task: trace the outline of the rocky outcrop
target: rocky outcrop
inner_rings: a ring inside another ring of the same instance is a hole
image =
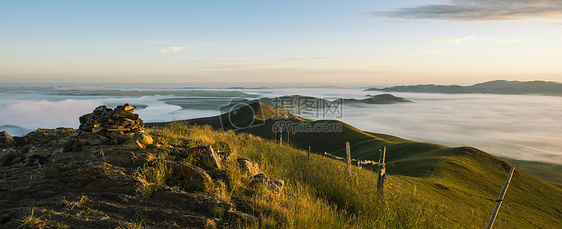
[[[8,132],[4,131],[3,131],[1,132],[0,133],[0,148],[5,148],[12,147],[17,145],[17,143]]]
[[[276,193],[283,192],[283,180],[262,174],[258,164],[246,158],[232,160],[230,152],[216,152],[210,145],[187,148],[176,145],[167,145],[160,142],[149,147],[154,141],[151,136],[137,128],[142,122],[132,116],[132,109],[126,104],[113,110],[103,106],[96,108],[93,113],[82,116],[80,129],[60,128],[52,130],[38,129],[21,138],[20,145],[14,140],[7,140],[9,147],[0,150],[0,228],[16,228],[22,226],[22,219],[34,213],[40,220],[36,228],[133,228],[136,222],[142,222],[142,228],[233,228],[258,222],[259,218],[250,214],[245,202],[235,202],[245,198],[233,196],[228,183],[234,175],[240,180],[244,179],[244,188],[253,188],[248,183],[267,188]],[[132,125],[126,120],[128,124],[119,126],[123,117],[137,121]],[[238,176],[238,172],[230,174],[238,168],[244,176]],[[9,134],[3,133],[4,139],[10,139]]]
[[[137,147],[133,149],[127,146],[134,138],[136,143],[149,141],[153,139],[142,139],[143,133],[125,133],[114,136],[104,136],[96,133],[64,128],[53,130],[40,129],[27,135],[28,144],[0,150],[0,211],[0,228],[16,228],[22,225],[21,219],[29,215],[32,208],[27,206],[41,206],[41,212],[35,207],[35,217],[43,217],[37,228],[56,228],[60,225],[67,225],[73,228],[111,228],[126,227],[142,214],[144,228],[205,228],[212,224],[220,228],[228,228],[240,222],[250,222],[258,219],[254,216],[238,210],[234,204],[202,193],[207,182],[213,182],[210,173],[218,180],[227,181],[227,171],[216,168],[206,171],[201,166],[181,162],[182,156],[172,160],[153,161],[148,155],[165,155],[169,149],[161,149],[156,147],[144,148]],[[149,183],[137,174],[152,168],[157,172],[156,163],[163,163],[170,171],[170,176],[164,184]],[[210,159],[216,157],[220,166],[221,157],[210,153],[200,157]],[[208,153],[215,151],[207,146],[197,148]],[[113,144],[111,140],[124,138],[124,144]],[[65,143],[68,151],[63,150]],[[221,218],[216,217],[220,212]]]

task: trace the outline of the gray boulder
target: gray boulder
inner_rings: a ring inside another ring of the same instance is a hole
[[[266,175],[262,173],[261,173],[251,177],[252,181],[251,183],[254,184],[261,184],[263,185],[272,191],[276,193],[280,193],[283,191],[284,185],[284,180],[281,179],[276,177],[271,177]]]
[[[196,147],[188,148],[187,153],[190,154],[194,154],[198,157],[199,157],[200,162],[208,168],[205,169],[222,169],[221,160],[221,159],[213,149],[209,146],[200,146]]]
[[[171,184],[183,186],[189,189],[202,189],[206,182],[212,181],[210,176],[201,168],[190,164],[172,161],[165,161],[166,165],[173,170],[171,180]]]
[[[239,158],[237,160],[239,167],[244,175],[245,174],[246,174],[250,176],[253,176],[257,174],[261,173],[261,171],[258,164],[254,162],[247,158]]]

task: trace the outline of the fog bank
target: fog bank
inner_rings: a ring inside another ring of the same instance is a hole
[[[387,105],[379,105],[367,107],[346,107],[343,121],[364,130],[389,134],[408,139],[443,144],[449,146],[472,146],[498,156],[523,160],[562,164],[562,120],[562,97],[536,96],[488,95],[455,95],[433,94],[393,93],[393,94],[413,101],[415,103]]]
[[[339,119],[362,130],[388,134],[412,140],[436,143],[451,146],[472,146],[497,156],[522,160],[562,164],[562,111],[562,97],[514,95],[490,95],[472,94],[468,95],[401,93],[391,93],[414,102],[385,105],[364,104],[343,106],[343,116]],[[78,117],[91,111],[99,105],[106,105],[113,108],[122,104],[141,105],[136,111],[145,122],[158,122],[197,118],[218,115],[218,107],[224,105],[224,100],[209,99],[209,106],[188,106],[191,101],[204,102],[205,98],[155,95],[135,97],[78,96],[49,95],[11,92],[13,93],[0,93],[0,126],[14,125],[29,129],[67,127],[78,128],[79,124]],[[367,94],[375,95],[381,93],[372,91],[367,92],[359,89],[309,88],[282,88],[280,89],[239,89],[245,93],[265,97],[288,95],[301,95],[321,97],[326,99],[347,98],[365,98]],[[165,103],[171,99],[182,106]],[[302,114],[306,118],[317,119],[322,117],[312,117]]]

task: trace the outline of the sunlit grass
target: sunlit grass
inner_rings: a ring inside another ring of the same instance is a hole
[[[117,228],[115,229],[144,229],[145,227],[143,223],[141,222],[121,222]]]
[[[30,215],[24,217],[23,219],[19,220],[19,221],[23,223],[19,226],[22,227],[22,225],[25,229],[27,227],[31,228],[38,225],[43,222],[43,219],[34,215],[34,210],[33,208],[30,214]]]
[[[161,139],[188,147],[209,145],[220,151],[231,151],[232,156],[227,167],[227,180],[214,182],[207,185],[207,193],[228,202],[234,196],[240,197],[245,204],[249,206],[249,214],[258,216],[259,221],[242,223],[242,227],[251,228],[480,228],[485,226],[494,204],[490,190],[501,189],[505,175],[501,166],[507,166],[487,154],[468,148],[451,148],[426,143],[404,142],[391,145],[391,151],[415,156],[418,164],[402,164],[396,171],[404,174],[411,173],[415,176],[388,175],[383,196],[379,195],[376,189],[376,173],[367,169],[352,168],[353,176],[347,175],[346,164],[314,153],[308,160],[307,152],[293,148],[288,144],[279,145],[279,143],[257,137],[249,134],[217,131],[208,126],[192,126],[185,122],[174,122],[167,126],[147,129],[149,133],[157,135],[154,139]],[[277,194],[261,187],[250,187],[247,175],[240,174],[235,158],[248,158],[257,163],[265,174],[285,180],[285,192]],[[556,215],[557,208],[534,195],[525,197],[521,195],[528,192],[514,188],[507,198],[517,198],[521,200],[532,198],[534,202],[543,206],[541,212],[524,204],[518,205],[532,211],[535,216],[546,214],[543,219],[549,219],[550,215]],[[517,205],[505,206],[499,216],[504,218],[496,223],[498,228],[515,225],[504,219],[522,220],[514,217]],[[532,190],[531,184],[545,188],[524,173],[516,173],[513,182],[527,190]],[[552,188],[543,189],[548,193],[559,196]],[[378,139],[374,144],[385,143]],[[436,163],[439,159],[443,159],[437,167]]]
[[[82,195],[78,200],[74,201],[69,201],[65,199],[60,202],[63,204],[63,205],[71,210],[75,208],[76,207],[85,207],[88,202],[89,201],[87,196],[86,195]]]
[[[165,161],[161,160],[155,162],[154,166],[146,166],[146,165],[142,168],[137,169],[134,174],[134,176],[140,179],[146,183],[149,184],[163,185],[169,180],[172,174],[172,168],[168,167]]]
[[[226,148],[232,152],[234,157],[247,157],[258,163],[266,174],[282,178],[286,181],[286,193],[276,194],[266,189],[251,190],[245,179],[234,166],[227,167],[229,177],[226,183],[216,182],[207,185],[208,192],[221,199],[228,201],[233,194],[243,192],[250,195],[243,199],[252,207],[252,214],[260,217],[261,221],[248,224],[250,228],[316,228],[320,227],[335,228],[357,228],[390,227],[397,225],[410,228],[445,227],[459,227],[456,223],[447,220],[445,211],[450,210],[436,203],[413,197],[410,190],[406,193],[400,189],[392,189],[392,184],[382,199],[377,193],[375,172],[354,169],[354,177],[348,177],[343,163],[316,155],[307,160],[306,153],[287,146],[281,146],[277,143],[247,134],[226,133],[214,130],[207,126],[191,126],[179,121],[162,129],[158,128],[148,129],[149,133],[159,132],[157,138],[165,139],[169,142],[189,142],[191,146],[210,145],[216,148]],[[411,182],[406,179],[398,178],[395,182]],[[177,138],[182,140],[169,140]]]

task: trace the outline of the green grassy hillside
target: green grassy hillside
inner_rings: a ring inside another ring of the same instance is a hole
[[[451,227],[484,227],[494,207],[496,200],[512,164],[475,148],[465,147],[452,148],[440,145],[410,141],[387,135],[364,132],[339,121],[326,120],[322,121],[312,121],[299,118],[262,104],[257,103],[237,111],[236,115],[226,114],[221,117],[214,117],[192,120],[188,123],[203,125],[249,133],[263,138],[278,139],[279,135],[271,132],[277,121],[316,124],[341,124],[341,131],[331,132],[311,132],[283,133],[284,144],[305,150],[310,146],[313,152],[321,153],[326,152],[341,156],[345,155],[345,142],[351,143],[352,158],[378,160],[379,155],[378,150],[381,146],[387,146],[387,173],[390,174],[387,187],[387,198],[403,201],[387,208],[399,207],[407,209],[386,209],[397,213],[380,212],[377,206],[378,197],[374,194],[376,173],[366,170],[355,170],[357,176],[350,180],[346,177],[342,162],[329,159],[319,155],[310,161],[304,160],[304,153],[285,147],[270,149],[277,152],[274,156],[267,150],[259,150],[255,156],[250,152],[247,156],[259,160],[267,166],[271,173],[290,180],[294,186],[306,186],[314,196],[344,211],[346,216],[358,220],[376,220],[373,225],[394,227],[403,221],[410,225],[425,225]],[[495,228],[560,228],[562,224],[562,190],[529,174],[518,168],[515,173],[496,222]],[[397,218],[392,220],[385,218],[382,222],[380,216]],[[241,130],[234,127],[252,126]],[[401,214],[406,214],[406,218],[398,217]],[[240,152],[248,152],[245,148]],[[226,115],[232,115],[227,120]]]
[[[562,188],[562,165],[539,162],[534,162],[517,160],[509,159],[509,161],[518,167],[530,173],[539,177],[544,180],[549,182],[557,187]]]

